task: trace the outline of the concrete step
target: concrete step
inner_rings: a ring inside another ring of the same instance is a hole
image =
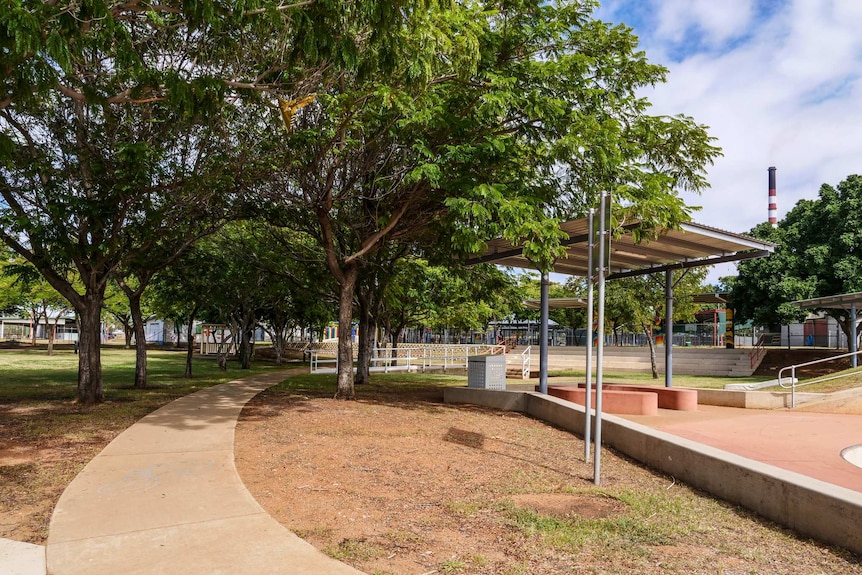
[[[673,351],[673,368],[675,373],[692,375],[739,376],[750,376],[751,372],[748,350],[709,349],[675,347]],[[604,349],[604,367],[607,371],[630,372],[642,372],[651,370],[651,362],[648,348],[629,347],[609,347]],[[549,369],[554,370],[574,369],[579,370],[585,369],[586,353],[585,347],[550,347],[549,352]],[[656,349],[657,368],[662,373],[665,369],[664,347]],[[532,358],[531,369],[538,370],[538,354],[534,354]],[[593,355],[594,365],[597,358]]]

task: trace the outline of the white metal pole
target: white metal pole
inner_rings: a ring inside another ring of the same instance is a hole
[[[593,281],[593,252],[594,240],[593,236],[594,214],[595,210],[590,208],[588,216],[588,244],[587,297],[588,303],[587,320],[587,337],[585,366],[586,370],[585,383],[585,412],[584,435],[584,456],[585,462],[589,462],[590,458],[591,425],[592,419],[591,409],[592,377],[592,351],[594,304]]]
[[[540,316],[540,328],[539,332],[540,346],[540,393],[544,394],[548,394],[548,335],[549,313],[549,273],[546,271],[541,271],[540,305],[541,309]]]
[[[607,194],[603,194],[600,209],[598,262],[597,267],[599,271],[598,284],[598,323],[597,330],[598,334],[596,368],[596,392],[595,425],[594,470],[594,484],[601,485],[601,443],[602,421],[602,401],[603,367],[605,292],[605,264],[607,244],[606,239],[607,230],[605,225],[606,217],[606,210],[610,209],[606,204]]]
[[[857,355],[854,354],[857,350],[857,340],[856,331],[857,319],[856,314],[857,312],[855,300],[851,304],[849,323],[849,339],[848,337],[849,345],[849,352],[854,353],[851,357],[851,368],[857,368]]]
[[[665,387],[672,387],[672,382],[673,364],[672,360],[673,348],[673,281],[672,270],[665,270],[665,295],[666,299],[665,316]]]

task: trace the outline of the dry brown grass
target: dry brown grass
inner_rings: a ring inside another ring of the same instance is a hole
[[[452,573],[498,574],[587,573],[725,573],[814,573],[847,574],[862,572],[858,557],[798,537],[739,508],[717,500],[609,451],[604,454],[602,487],[592,484],[592,466],[583,462],[583,442],[572,434],[517,414],[442,404],[442,390],[427,387],[434,378],[387,377],[359,390],[359,402],[334,402],[327,386],[306,375],[260,396],[245,409],[237,430],[236,461],[243,480],[261,504],[283,524],[333,556],[371,574]],[[402,385],[398,381],[424,381],[426,385]]]

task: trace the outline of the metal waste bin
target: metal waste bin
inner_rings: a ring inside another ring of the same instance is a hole
[[[468,358],[468,388],[476,388],[498,390],[505,390],[506,370],[505,356],[501,354],[496,355],[474,356]]]

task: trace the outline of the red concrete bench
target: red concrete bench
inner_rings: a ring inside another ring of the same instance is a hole
[[[602,401],[602,411],[608,413],[634,415],[658,415],[658,395],[654,393],[624,390],[607,390],[603,385]],[[548,394],[581,405],[585,405],[586,391],[583,387],[567,386],[548,386]],[[595,408],[596,397],[595,390],[591,390],[591,408]]]
[[[628,391],[647,392],[656,394],[658,398],[658,407],[666,409],[689,411],[697,411],[697,391],[692,389],[684,389],[653,386],[644,386],[628,384],[613,384],[603,383],[603,397],[605,391],[613,390],[616,391]],[[578,386],[584,388],[586,384],[582,383]]]

